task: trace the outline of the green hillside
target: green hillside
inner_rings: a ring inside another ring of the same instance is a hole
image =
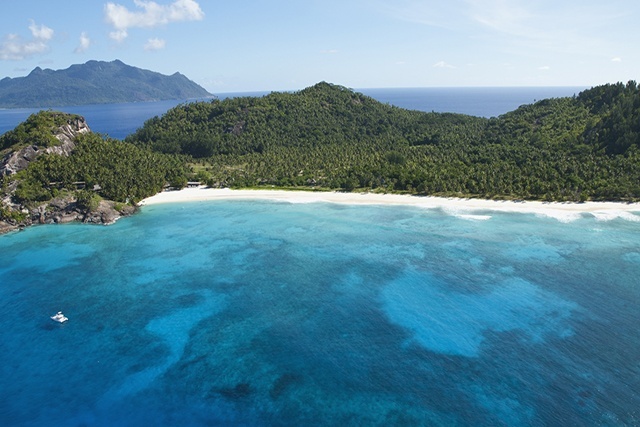
[[[0,157],[10,151],[17,150],[29,145],[36,145],[42,147],[47,147],[59,145],[60,141],[54,136],[60,127],[75,119],[80,116],[71,114],[48,111],[43,111],[38,114],[34,114],[30,116],[12,130],[8,131],[0,136]]]
[[[0,79],[0,108],[36,108],[91,104],[154,101],[159,100],[201,98],[212,96],[206,90],[180,73],[176,73],[170,76],[130,66],[118,60],[110,62],[98,61],[89,61],[84,64],[77,64],[63,70],[42,69],[38,67],[25,77]]]
[[[192,156],[200,177],[211,184],[237,187],[258,186],[278,186],[353,190],[357,189],[418,194],[554,200],[637,200],[640,196],[640,172],[639,131],[640,93],[635,82],[594,87],[573,98],[548,99],[521,108],[497,118],[487,119],[454,114],[425,113],[397,108],[339,86],[322,83],[295,93],[273,93],[261,98],[240,98],[185,104],[172,109],[162,117],[150,120],[126,141],[158,151]]]
[[[186,185],[188,173],[185,159],[155,152],[90,132],[67,131],[67,135],[73,138],[71,148],[63,152],[47,149],[61,144],[60,136],[65,128],[70,129],[69,123],[77,121],[78,115],[48,111],[42,111],[31,116],[13,130],[0,136],[0,219],[10,211],[9,205],[4,206],[2,200],[30,208],[64,194],[78,194],[78,183],[82,183],[81,188],[96,189],[95,196],[118,202],[133,203],[160,192],[167,183],[180,187]],[[29,162],[15,173],[3,173],[3,166],[17,154],[19,158],[29,156]]]
[[[124,142],[91,133],[75,132],[72,150],[60,155],[60,132],[69,132],[71,125],[85,122],[81,117],[50,111],[39,112],[0,138],[0,154],[6,175],[0,176],[3,199],[0,216],[11,218],[22,215],[23,208],[36,209],[51,199],[66,195],[82,203],[100,198],[121,202],[135,202],[160,191],[167,184],[182,188],[189,179],[203,181],[212,186],[286,188],[301,189],[390,192],[424,195],[565,201],[601,200],[640,201],[640,91],[635,82],[594,87],[572,98],[547,99],[492,119],[452,114],[426,113],[406,110],[381,103],[340,86],[322,83],[295,93],[275,93],[259,98],[242,98],[183,104],[148,122]],[[79,190],[78,183],[94,192]]]

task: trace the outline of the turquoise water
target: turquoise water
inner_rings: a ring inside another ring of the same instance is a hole
[[[139,214],[107,227],[75,224],[37,227],[0,237],[0,424],[18,426],[165,426],[182,425],[259,426],[416,425],[531,426],[640,425],[640,215],[602,222],[588,215],[569,223],[530,215],[489,212],[463,217],[420,208],[237,201],[146,206]],[[61,309],[71,320],[57,325],[48,317]]]

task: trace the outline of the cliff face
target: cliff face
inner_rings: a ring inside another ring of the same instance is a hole
[[[83,117],[77,116],[71,118],[54,133],[54,137],[60,141],[60,145],[46,147],[42,147],[37,144],[33,144],[16,151],[8,153],[4,157],[0,163],[0,175],[9,176],[27,168],[30,162],[34,161],[39,155],[51,153],[66,156],[70,155],[75,147],[75,138],[79,135],[91,132]]]

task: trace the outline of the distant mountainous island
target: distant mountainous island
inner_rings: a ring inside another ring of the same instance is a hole
[[[41,108],[91,104],[138,102],[177,99],[204,98],[213,96],[203,88],[183,75],[177,72],[169,76],[128,65],[119,60],[109,62],[92,60],[82,64],[77,64],[62,70],[43,69],[36,67],[28,76],[15,78],[6,77],[0,81],[0,108]]]

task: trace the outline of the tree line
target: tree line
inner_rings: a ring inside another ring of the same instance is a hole
[[[492,119],[455,114],[411,111],[388,105],[340,86],[322,83],[295,93],[275,93],[259,98],[248,97],[182,104],[168,111],[164,116],[151,119],[123,142],[91,133],[78,136],[71,156],[44,155],[15,176],[0,178],[4,190],[17,182],[13,200],[26,205],[51,199],[62,191],[76,191],[75,183],[82,182],[97,195],[114,201],[134,203],[163,189],[167,184],[181,188],[191,179],[220,187],[277,187],[406,193],[410,194],[560,201],[607,200],[638,201],[640,195],[640,91],[635,81],[595,87],[571,98],[546,99]],[[52,132],[72,116],[54,112],[40,112],[0,138],[1,154],[29,144],[54,145],[58,142]],[[75,194],[86,204],[93,203],[87,192]]]
[[[493,119],[487,119],[456,114],[428,113],[406,110],[382,103],[343,87],[324,82],[295,93],[275,93],[259,98],[238,98],[181,105],[146,123],[126,141],[156,151],[190,156],[199,178],[213,185],[239,187],[270,186],[353,190],[357,189],[418,194],[553,200],[636,200],[640,198],[640,155],[637,148],[640,138],[640,96],[637,84],[632,81],[595,87],[570,98],[546,99]]]

